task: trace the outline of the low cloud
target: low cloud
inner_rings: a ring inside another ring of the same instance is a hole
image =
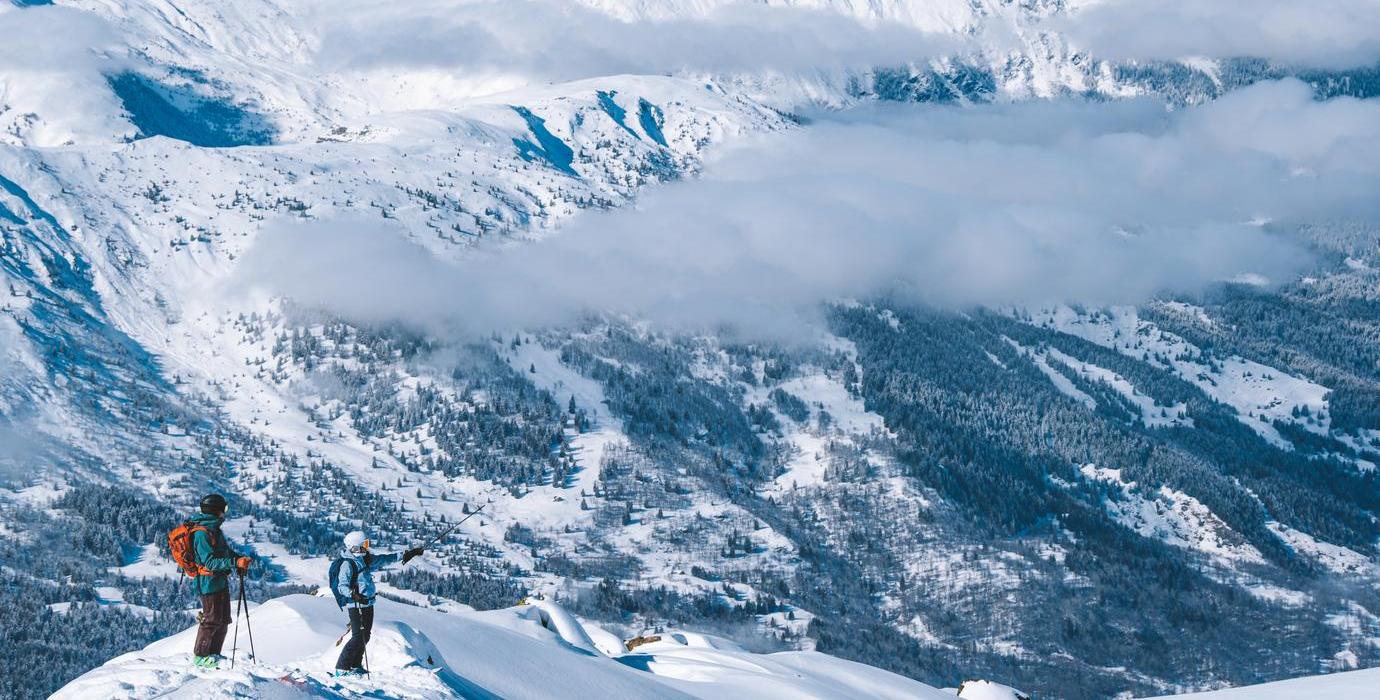
[[[447,263],[408,241],[404,232],[363,221],[325,221],[269,227],[245,257],[238,281],[366,321],[401,320],[448,330],[476,333],[565,322],[586,311],[623,314],[694,330],[726,323],[748,331],[778,334],[800,329],[829,300],[889,294],[920,302],[956,306],[1065,302],[1134,303],[1165,292],[1189,292],[1244,275],[1287,281],[1311,262],[1292,234],[1300,223],[1339,219],[1380,222],[1380,102],[1344,99],[1317,103],[1303,83],[1286,81],[1255,86],[1201,107],[1172,112],[1154,101],[1025,103],[959,108],[908,105],[822,115],[810,126],[741,143],[707,164],[703,177],[650,190],[633,209],[584,213],[545,240],[481,252]]]
[[[675,18],[627,20],[576,3],[547,0],[485,0],[463,3],[432,0],[410,3],[405,13],[386,3],[351,3],[346,10],[334,3],[317,17],[323,28],[317,61],[327,70],[370,70],[384,68],[439,68],[474,73],[515,73],[538,79],[557,81],[618,74],[725,73],[770,71],[799,72],[835,68],[861,68],[921,61],[955,52],[963,46],[962,36],[924,32],[913,26],[889,22],[866,23],[831,11],[734,3]]]
[[[0,315],[0,486],[12,486],[26,483],[48,464],[46,438],[30,418],[21,415],[29,408],[20,401],[25,392],[24,383],[32,378],[23,358],[26,343],[15,324],[9,317]]]
[[[116,71],[130,62],[121,38],[108,23],[90,12],[59,6],[18,7],[0,2],[0,132],[0,143],[11,141],[11,134],[22,136],[35,145],[61,145],[70,142],[128,132],[129,126],[122,116],[122,106],[107,84],[106,73]],[[37,126],[29,125],[30,115],[38,115],[44,123]]]
[[[540,0],[426,0],[410,3],[405,14],[388,4],[358,1],[323,5],[310,17],[321,29],[317,60],[324,70],[441,69],[468,78],[500,75],[532,80],[560,81],[615,74],[726,74],[772,72],[806,75],[823,70],[916,64],[949,56],[1026,50],[999,16],[966,32],[946,25],[929,11],[910,7],[860,9],[824,3],[809,6],[725,0],[705,5],[656,6]],[[1099,0],[1029,21],[1035,29],[1054,31],[1097,58],[1121,61],[1251,57],[1326,69],[1375,66],[1380,60],[1380,4],[1370,0]]]
[[[99,70],[108,55],[118,44],[119,37],[105,21],[91,13],[67,7],[53,6],[28,7],[0,6],[0,35],[5,38],[0,44],[0,70],[66,71],[85,72]]]
[[[1103,0],[1056,19],[1052,27],[1100,59],[1174,60],[1191,57],[1255,57],[1320,68],[1370,67],[1380,62],[1380,3],[1369,0],[1171,0]]]
[[[0,414],[0,487],[16,487],[29,484],[52,464],[49,439],[28,421],[14,422]]]

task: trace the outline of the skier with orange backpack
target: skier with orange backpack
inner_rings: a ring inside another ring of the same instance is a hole
[[[200,500],[200,512],[169,534],[170,550],[180,569],[193,579],[192,584],[201,601],[202,611],[194,648],[194,665],[215,670],[224,658],[221,653],[231,619],[228,577],[231,571],[245,572],[252,561],[251,557],[238,555],[230,547],[220,529],[229,506],[223,495],[212,493]]]

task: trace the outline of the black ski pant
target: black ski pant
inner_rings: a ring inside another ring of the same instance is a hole
[[[228,627],[231,621],[230,600],[229,588],[218,592],[201,596],[202,614],[193,651],[196,656],[221,655]]]
[[[345,645],[337,661],[336,668],[342,670],[349,670],[361,668],[366,646],[371,636],[374,614],[374,607],[353,607],[348,609],[351,635],[349,640]]]

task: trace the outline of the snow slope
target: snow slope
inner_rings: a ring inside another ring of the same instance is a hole
[[[1315,433],[1328,434],[1330,427],[1326,387],[1271,367],[1236,356],[1215,357],[1175,334],[1163,330],[1140,318],[1137,310],[1131,307],[1119,307],[1089,312],[1061,306],[1029,311],[1026,321],[1031,324],[1073,335],[1175,373],[1214,399],[1234,408],[1240,421],[1283,450],[1293,448],[1272,424],[1277,421],[1296,424]]]
[[[705,46],[731,40],[755,24],[807,21],[840,54],[865,48],[853,44],[874,39],[864,31],[902,30],[947,39],[964,55],[956,57],[991,75],[992,91],[1018,98],[1098,91],[1116,95],[1136,90],[1110,78],[1110,67],[1081,54],[1040,21],[1086,4],[1089,0],[870,0],[770,0],[581,0],[577,3],[534,2],[505,13],[502,3],[428,2],[401,19],[368,3],[336,3],[319,0],[241,0],[231,4],[194,0],[67,0],[54,8],[42,3],[0,3],[0,34],[26,37],[12,52],[0,52],[0,143],[33,147],[120,143],[151,134],[148,106],[163,102],[208,116],[246,118],[237,128],[212,127],[223,136],[253,136],[253,142],[309,142],[337,127],[353,130],[391,113],[453,110],[467,101],[558,80],[628,72],[702,78],[787,110],[801,103],[846,104],[871,80],[872,65],[820,70],[790,63],[780,70],[743,65],[720,69],[715,61],[679,66],[672,57],[641,56],[603,66],[601,51],[590,57],[553,37],[573,26],[639,25],[654,33],[657,23],[678,21],[704,32]],[[448,61],[446,50],[418,61],[392,34],[411,36],[423,51],[428,18],[475,43],[524,29],[536,53],[569,52],[568,66],[526,65],[517,57],[491,63],[456,49],[462,60]],[[920,39],[877,56],[881,69],[920,72],[953,67]],[[776,50],[739,48],[768,65]],[[586,37],[591,43],[625,35]],[[629,49],[614,47],[611,56],[624,55]]]
[[[1369,669],[1329,675],[1299,678],[1258,685],[1199,693],[1171,696],[1177,700],[1369,700],[1380,696],[1380,669]]]
[[[448,613],[386,601],[380,601],[368,659],[373,675],[367,680],[335,680],[329,674],[339,649],[333,645],[342,628],[343,616],[329,598],[293,594],[255,606],[249,620],[254,625],[257,659],[246,659],[247,633],[241,632],[237,668],[207,672],[191,667],[189,654],[195,627],[113,660],[75,680],[52,696],[56,700],[84,700],[90,698],[209,698],[232,697],[293,698],[556,698],[865,698],[931,700],[950,697],[934,688],[867,666],[812,652],[750,653],[729,641],[703,635],[667,633],[660,641],[637,648],[636,653],[607,656],[594,643],[584,625],[556,605],[543,601],[499,611]],[[594,636],[607,637],[606,631],[593,627]]]
[[[1087,479],[1105,482],[1120,487],[1122,500],[1108,501],[1106,507],[1114,519],[1145,537],[1158,539],[1173,546],[1200,551],[1215,560],[1227,563],[1265,563],[1261,553],[1228,527],[1221,519],[1198,500],[1180,491],[1164,486],[1147,495],[1135,489],[1136,484],[1123,481],[1120,470],[1100,468],[1090,464],[1081,466],[1081,472]]]

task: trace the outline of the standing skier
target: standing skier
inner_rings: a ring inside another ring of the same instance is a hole
[[[202,611],[194,648],[195,665],[205,668],[218,668],[224,641],[231,619],[228,577],[232,569],[244,574],[252,561],[251,557],[237,555],[230,547],[220,529],[229,506],[222,495],[213,493],[205,496],[200,502],[200,513],[192,517],[185,526],[190,535],[190,555],[196,565],[192,584],[201,601]]]
[[[352,531],[344,537],[345,550],[331,565],[329,576],[331,589],[339,606],[348,610],[351,637],[338,658],[335,676],[362,675],[367,673],[362,664],[366,646],[370,638],[373,622],[376,591],[372,573],[399,561],[406,563],[425,552],[421,546],[398,553],[374,555],[370,550],[370,542],[362,531]]]

